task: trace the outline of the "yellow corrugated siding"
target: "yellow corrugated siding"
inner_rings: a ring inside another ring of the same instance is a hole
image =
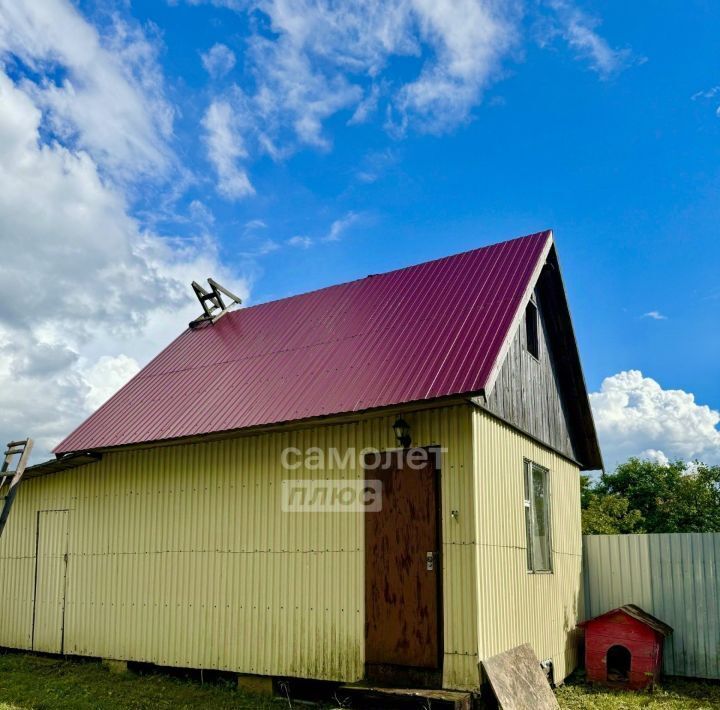
[[[473,413],[475,455],[478,588],[478,647],[481,660],[528,641],[540,659],[553,658],[556,681],[564,679],[577,665],[577,640],[575,627],[582,610],[581,586],[582,572],[581,558],[582,550],[578,467],[480,409]],[[552,574],[527,574],[523,465],[526,457],[550,470],[551,499]]]
[[[0,646],[31,648],[37,510],[68,509],[68,560],[65,614],[65,653],[145,661],[166,665],[222,669],[248,673],[310,677],[350,681],[363,677],[364,601],[363,519],[360,514],[280,512],[281,481],[285,478],[322,478],[324,474],[303,469],[286,473],[279,464],[282,448],[394,448],[393,412],[382,416],[359,417],[356,421],[249,435],[223,440],[107,453],[100,463],[25,482],[19,494],[0,546]],[[442,496],[444,616],[444,682],[447,687],[477,686],[477,643],[472,618],[476,618],[473,501],[474,491],[471,411],[468,404],[406,413],[416,445],[438,444],[447,448],[442,469]],[[325,472],[328,478],[363,478],[360,470]]]
[[[35,650],[59,654],[62,650],[65,597],[67,539],[67,529],[68,510],[49,510],[38,513],[37,554],[33,635],[33,646]]]

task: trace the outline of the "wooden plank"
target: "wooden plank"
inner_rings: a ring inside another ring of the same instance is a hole
[[[391,708],[395,710],[402,708],[422,710],[471,710],[472,704],[472,696],[470,692],[442,690],[407,688],[396,688],[367,686],[362,684],[342,685],[337,691],[336,696],[341,702],[341,707],[354,708]]]
[[[524,644],[485,660],[482,664],[499,705],[504,710],[549,710],[559,708],[559,705],[540,666],[538,659],[529,644]]]

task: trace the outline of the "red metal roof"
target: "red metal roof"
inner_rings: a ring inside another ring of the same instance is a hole
[[[622,613],[651,628],[666,638],[673,633],[673,628],[650,614],[638,606],[633,604],[629,604],[611,610],[593,618],[583,621],[578,624],[579,628],[584,628],[618,613]]]
[[[89,418],[55,448],[56,453],[94,449],[218,432],[354,411],[483,390],[491,377],[505,341],[552,242],[551,232],[543,232],[418,265],[231,312],[212,325],[184,332]]]

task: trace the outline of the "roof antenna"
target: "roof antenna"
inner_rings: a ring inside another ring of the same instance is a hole
[[[213,324],[227,312],[233,304],[241,304],[241,299],[237,296],[219,284],[211,278],[208,278],[208,283],[212,291],[207,291],[201,286],[197,282],[193,281],[191,285],[204,311],[200,316],[189,323],[189,328],[194,329],[206,323]],[[224,295],[230,299],[231,303],[225,304],[222,297]]]

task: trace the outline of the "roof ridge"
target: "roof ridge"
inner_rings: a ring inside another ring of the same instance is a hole
[[[550,228],[532,233],[501,241],[443,256],[376,273],[357,278],[330,284],[313,289],[257,303],[231,311],[226,315],[231,316],[242,311],[246,311],[271,304],[283,302],[291,299],[318,293],[331,289],[362,282],[372,278],[384,277],[411,269],[449,260],[488,249],[493,249],[514,242],[548,235],[553,232]]]

